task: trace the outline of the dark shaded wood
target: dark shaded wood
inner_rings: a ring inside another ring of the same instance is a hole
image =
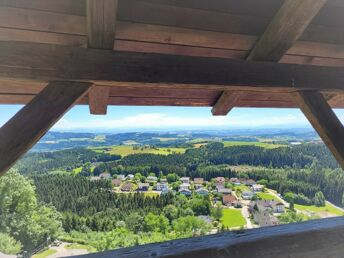
[[[328,0],[285,0],[282,6],[272,20],[265,31],[247,57],[248,60],[267,61],[279,61],[282,57],[292,45],[301,35],[315,16],[326,2]]]
[[[71,14],[85,16],[85,0],[57,0],[59,1],[53,0],[0,0],[0,6],[4,6],[21,8],[53,12]]]
[[[228,114],[232,108],[234,108],[237,104],[240,99],[241,95],[240,93],[236,92],[228,91],[224,91],[215,104],[211,111],[214,116],[223,116]]]
[[[86,94],[92,84],[88,83],[67,83],[56,82],[51,83],[4,125],[0,128],[0,176],[4,174],[11,166],[35,144],[59,119],[67,111],[82,97]]]
[[[161,243],[151,244],[92,254],[76,256],[82,258],[108,258],[112,257],[121,258],[149,258],[153,257],[158,258],[228,258],[274,258],[278,257],[283,258],[303,258],[307,257],[318,258],[338,258],[342,257],[344,250],[344,217],[308,221],[307,222],[239,231],[229,232],[201,237],[183,239]]]
[[[90,113],[96,115],[105,115],[107,112],[107,107],[109,99],[110,89],[110,87],[106,86],[95,86],[90,89],[90,90],[88,94],[89,101]]]
[[[160,87],[195,87],[208,89],[290,91],[305,89],[340,91],[344,91],[344,70],[336,67],[305,66],[264,62],[239,61],[228,59],[179,56],[169,55],[120,52],[114,52],[109,50],[85,49],[76,47],[16,42],[0,42],[0,78],[6,78],[29,79],[38,81],[69,80],[82,81],[86,80],[105,85],[112,86],[124,84],[128,86],[143,87],[143,83]]]
[[[88,47],[94,48],[107,49],[113,49],[115,36],[115,29],[117,9],[117,0],[86,0],[87,6],[87,25],[88,43]]]
[[[342,124],[330,107],[326,100],[321,93],[317,92],[294,92],[293,96],[296,102],[299,106],[302,111],[324,142],[333,154],[341,166],[344,168],[344,128]]]

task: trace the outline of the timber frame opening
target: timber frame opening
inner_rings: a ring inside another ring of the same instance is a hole
[[[0,0],[0,104],[25,104],[24,108],[0,129],[0,177],[57,122],[60,117],[74,105],[81,104],[89,105],[91,114],[106,114],[108,105],[195,106],[211,106],[213,115],[227,115],[233,107],[257,107],[300,108],[340,164],[344,169],[344,127],[331,108],[344,108],[344,2],[339,0],[196,0],[39,0]],[[229,257],[226,253],[209,251],[210,257]],[[165,254],[158,257],[182,257],[174,254]],[[344,225],[343,219],[335,219],[333,223]],[[343,239],[343,228],[339,228],[338,238]],[[117,257],[135,257],[126,254]]]

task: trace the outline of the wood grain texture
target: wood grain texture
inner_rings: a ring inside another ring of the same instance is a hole
[[[14,78],[23,80],[50,81],[57,80],[90,81],[100,84],[113,86],[123,84],[142,87],[147,84],[170,88],[172,84],[176,87],[194,87],[210,89],[216,88],[229,89],[251,90],[292,91],[306,89],[337,91],[344,91],[344,70],[336,67],[305,66],[264,62],[253,62],[219,58],[210,58],[138,53],[118,52],[107,50],[87,49],[76,47],[16,42],[0,42],[0,78]]]
[[[340,165],[344,168],[344,128],[341,122],[331,108],[321,93],[315,92],[294,92],[293,96],[296,102],[299,106],[302,111],[319,135],[330,150]]]
[[[286,0],[272,20],[263,34],[250,52],[247,58],[248,60],[267,61],[279,61],[282,57],[292,45],[302,34],[309,24],[326,2],[328,0]]]
[[[11,166],[35,144],[59,119],[62,115],[70,109],[79,99],[85,95],[91,86],[91,83],[65,83],[55,82],[50,84],[33,99],[12,118],[4,125],[0,129],[0,176],[4,174]]]
[[[110,87],[104,86],[95,86],[90,89],[90,90],[88,94],[89,103],[90,113],[96,115],[105,115],[107,112],[107,106],[109,101]]]
[[[86,0],[87,8],[87,27],[88,43],[88,47],[94,48],[105,49],[113,49],[115,36],[115,29],[117,10],[117,0]]]
[[[283,258],[303,258],[307,257],[318,258],[341,258],[344,251],[343,240],[344,242],[344,218],[341,217],[326,219],[314,220],[298,223],[253,229],[241,231],[237,231],[199,237],[177,240],[128,248],[117,249],[117,250],[79,256],[74,256],[77,258],[108,258],[112,257],[121,258],[164,258],[232,258],[274,258],[278,257]]]
[[[237,105],[239,100],[240,100],[241,94],[237,92],[228,91],[224,91],[217,101],[215,105],[213,107],[211,111],[214,116],[223,116],[228,114],[232,108],[233,108]]]

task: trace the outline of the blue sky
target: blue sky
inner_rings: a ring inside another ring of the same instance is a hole
[[[67,113],[64,116],[53,128],[53,130],[64,131],[113,131],[117,130],[126,131],[149,130],[204,129],[243,129],[266,128],[310,128],[308,121],[298,109],[280,109],[236,108],[231,111],[228,116],[215,117],[211,115],[211,108],[177,107],[142,107],[112,106],[108,108],[108,114],[105,116],[100,116],[90,115],[88,106],[76,106]],[[2,125],[19,110],[22,106],[14,105],[0,105],[0,125]],[[344,120],[344,110],[335,110],[342,123]]]

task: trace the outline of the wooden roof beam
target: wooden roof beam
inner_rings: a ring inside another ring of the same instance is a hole
[[[92,84],[88,83],[66,82],[55,82],[50,84],[45,88],[33,99],[2,127],[0,129],[0,177],[44,135],[59,119],[66,112],[81,98],[87,93]]]
[[[302,91],[293,93],[293,97],[302,111],[319,135],[324,142],[333,154],[336,159],[344,169],[344,128],[341,122],[331,108],[322,94],[318,92],[306,91]]]
[[[224,91],[213,107],[211,113],[215,116],[224,116],[228,114],[232,108],[233,108],[237,105],[239,100],[240,100],[241,95],[240,93],[226,90],[227,91]]]
[[[109,101],[110,87],[104,86],[95,86],[90,89],[88,96],[89,100],[90,113],[96,115],[105,115],[107,112],[107,106]]]
[[[304,31],[326,2],[328,0],[285,0],[282,6],[272,20],[263,34],[256,43],[248,55],[247,60],[266,61],[279,61],[282,57],[299,37],[301,36]]]
[[[279,92],[287,92],[299,90],[316,90],[334,92],[344,92],[344,68],[285,64],[266,62],[239,61],[230,59],[181,56],[113,51],[54,45],[17,42],[0,42],[0,78],[5,79],[15,78],[22,81],[28,80],[40,82],[45,81],[89,81],[99,85],[110,86],[118,86],[125,85],[131,87],[138,87],[177,88],[184,89],[189,88],[231,90],[245,90]]]
[[[114,46],[115,32],[116,19],[117,11],[117,0],[87,0],[86,5],[87,28],[88,44],[89,48],[108,49],[112,50]]]

